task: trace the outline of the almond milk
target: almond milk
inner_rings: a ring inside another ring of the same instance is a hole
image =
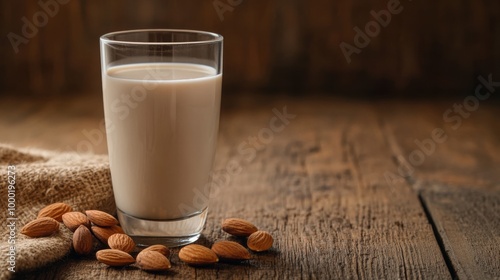
[[[203,188],[208,182],[213,163],[218,130],[222,76],[210,67],[192,64],[178,63],[144,63],[110,67],[103,75],[103,90],[109,157],[114,194],[118,209],[129,215],[142,219],[159,220],[177,219],[185,217],[186,213],[180,213],[179,204],[193,206],[193,198],[197,192],[203,192]],[[207,207],[198,203],[195,210],[200,211]]]

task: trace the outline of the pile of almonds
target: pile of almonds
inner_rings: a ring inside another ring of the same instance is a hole
[[[94,237],[104,244],[109,246],[110,249],[103,249],[96,252],[96,256],[97,260],[110,266],[124,266],[136,263],[139,268],[148,271],[159,271],[168,270],[171,266],[169,259],[168,259],[170,252],[168,248],[162,245],[154,245],[146,248],[139,253],[135,259],[130,253],[137,247],[132,238],[125,234],[115,217],[105,212],[97,210],[87,210],[85,213],[72,211],[72,207],[64,203],[54,203],[40,210],[36,219],[28,223],[21,229],[21,233],[30,237],[37,237],[50,236],[58,231],[61,221],[70,230],[73,232],[72,243],[74,251],[80,255],[86,255],[92,253],[94,248]]]
[[[201,245],[194,244],[188,245],[182,248],[179,253],[179,258],[186,263],[193,265],[206,265],[215,263],[219,261],[219,259],[227,261],[241,261],[248,260],[252,257],[247,249],[237,242],[236,241],[221,241],[215,242],[210,249]],[[256,252],[261,252],[269,250],[273,244],[273,237],[267,232],[258,230],[256,226],[245,220],[236,218],[230,218],[223,221],[222,226],[223,231],[235,236],[242,237],[247,237],[246,244],[249,249]]]
[[[109,248],[96,251],[97,260],[109,266],[127,266],[135,263],[141,270],[152,271],[164,271],[172,268],[169,260],[170,250],[163,245],[152,245],[139,252],[135,258],[131,254],[137,246],[132,238],[124,233],[116,218],[105,212],[97,210],[88,210],[84,213],[73,211],[71,206],[64,203],[53,203],[40,210],[36,219],[28,223],[21,229],[21,233],[30,237],[40,237],[49,236],[59,231],[60,221],[73,232],[72,243],[75,254],[86,255],[92,253],[94,246],[94,237]],[[215,242],[211,248],[195,244],[191,244],[184,247],[179,251],[179,258],[186,263],[192,265],[206,265],[213,264],[219,261],[242,261],[251,259],[251,254],[245,247],[236,242],[224,240]],[[273,245],[273,237],[267,232],[259,230],[251,223],[241,219],[231,218],[223,221],[222,226],[223,231],[235,236],[247,238],[245,243],[249,249],[256,252],[268,251]]]

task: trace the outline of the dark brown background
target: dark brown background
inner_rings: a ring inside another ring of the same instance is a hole
[[[42,10],[37,1],[1,1],[0,28],[1,34],[0,94],[9,94],[33,96],[56,96],[80,93],[100,95],[99,36],[110,31],[141,28],[182,28],[206,30],[221,33],[225,38],[225,70],[224,85],[226,91],[255,90],[304,94],[314,92],[327,92],[334,95],[351,96],[442,96],[471,94],[477,82],[477,76],[492,73],[494,81],[500,72],[500,2],[495,0],[467,1],[445,1],[401,0],[402,12],[392,16],[391,21],[360,53],[352,55],[352,63],[347,63],[339,46],[342,41],[353,45],[354,27],[362,28],[373,19],[369,11],[387,9],[388,0],[364,1],[343,0],[339,1],[321,0],[309,1],[287,0],[268,1],[260,0],[231,0],[237,4],[231,11],[224,12],[222,21],[215,8],[213,0],[167,1],[83,1],[73,0],[59,6],[59,10],[27,43],[19,45],[19,53],[15,52],[7,36],[11,32],[22,36],[23,16],[33,23],[33,15]]]

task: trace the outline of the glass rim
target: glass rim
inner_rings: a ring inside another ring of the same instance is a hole
[[[187,29],[134,29],[130,30],[126,30],[111,32],[105,34],[99,37],[102,43],[113,43],[135,45],[176,45],[199,44],[204,44],[222,42],[223,40],[223,36],[219,34],[212,32],[195,30]],[[111,36],[127,34],[138,33],[146,33],[149,32],[162,32],[195,34],[201,34],[209,36],[213,38],[206,40],[186,40],[175,42],[150,42],[127,40],[120,40],[110,39]]]

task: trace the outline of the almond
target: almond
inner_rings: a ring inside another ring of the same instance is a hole
[[[76,230],[73,235],[73,247],[76,253],[80,255],[84,255],[88,254],[92,251],[93,247],[93,238],[91,233],[89,229],[84,225],[80,225]]]
[[[59,230],[59,222],[51,217],[42,217],[32,221],[27,224],[21,229],[21,233],[30,237],[42,237],[51,235]]]
[[[273,238],[268,232],[262,231],[257,231],[252,234],[248,237],[247,244],[248,248],[254,251],[259,252],[265,251],[271,248],[273,244]]]
[[[92,226],[91,229],[92,233],[96,236],[96,238],[100,240],[102,243],[107,245],[108,239],[110,236],[116,233],[124,233],[123,229],[119,226],[117,225],[113,225],[115,226],[106,227]]]
[[[166,246],[159,244],[155,245],[152,245],[142,250],[143,251],[155,251],[160,253],[168,258],[170,255],[170,251]]]
[[[213,251],[206,247],[199,245],[195,244],[191,244],[184,247],[179,251],[179,258],[183,261],[191,265],[206,265],[213,264],[218,262],[218,257]]]
[[[137,264],[142,270],[151,271],[163,271],[167,270],[171,268],[171,264],[166,256],[157,251],[148,250],[144,251],[143,249],[137,256]]]
[[[136,245],[134,241],[133,241],[131,237],[123,233],[116,233],[109,236],[108,240],[108,244],[111,249],[116,249],[129,253],[133,251]]]
[[[97,210],[88,210],[86,211],[85,211],[88,218],[91,222],[98,226],[105,227],[113,226],[118,224],[118,220],[116,218],[109,214],[105,212]]]
[[[249,222],[245,220],[236,218],[231,218],[224,220],[222,224],[222,229],[226,232],[232,235],[239,236],[248,236],[257,231],[258,230],[256,226]]]
[[[225,260],[233,261],[237,261],[250,260],[251,256],[247,249],[238,243],[231,241],[221,241],[214,243],[211,249],[215,252],[218,257]]]
[[[72,211],[72,208],[68,205],[64,203],[53,203],[41,209],[38,214],[37,218],[46,217],[50,217],[58,221],[58,222],[62,222],[62,215],[65,213]]]
[[[96,256],[97,260],[101,262],[110,266],[124,266],[129,265],[135,263],[135,259],[129,254],[125,252],[119,250],[113,249],[104,249],[97,252],[96,251]]]
[[[65,225],[72,231],[74,232],[80,225],[83,225],[90,229],[90,222],[85,214],[84,214],[80,212],[68,212],[62,215],[62,220]]]

